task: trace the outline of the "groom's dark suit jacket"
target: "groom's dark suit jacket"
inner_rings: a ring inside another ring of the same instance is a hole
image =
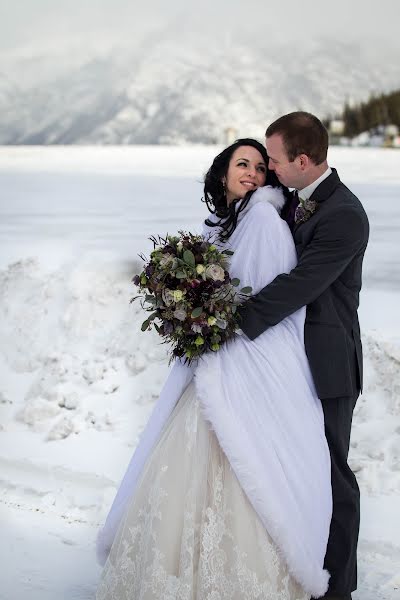
[[[365,212],[359,200],[340,180],[336,171],[332,168],[332,173],[319,185],[310,198],[318,203],[318,208],[308,221],[295,225],[293,232],[299,264],[288,274],[282,274],[241,307],[242,329],[250,339],[254,339],[268,328],[278,323],[301,307],[307,305],[305,328],[305,347],[318,396],[322,399],[347,396],[357,396],[362,387],[363,372],[361,339],[357,311],[361,286],[362,263],[369,236],[369,223]]]

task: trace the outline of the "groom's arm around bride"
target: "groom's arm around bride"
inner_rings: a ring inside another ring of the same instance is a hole
[[[340,180],[336,171],[329,168],[327,161],[328,135],[322,124],[315,116],[302,112],[296,112],[282,117],[269,126],[266,133],[266,146],[270,158],[269,167],[275,171],[281,183],[298,191],[286,212],[288,224],[292,228],[299,263],[290,273],[280,275],[244,305],[241,311],[243,332],[252,340],[306,304],[305,346],[316,388],[324,409],[326,434],[331,454],[332,469],[333,513],[325,566],[331,574],[330,586],[326,597],[348,599],[356,586],[356,553],[359,523],[359,492],[355,477],[347,463],[352,414],[356,400],[362,388],[362,352],[357,311],[361,286],[362,263],[369,236],[368,219],[359,200]]]

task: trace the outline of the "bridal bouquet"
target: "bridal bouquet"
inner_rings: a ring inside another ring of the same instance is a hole
[[[141,299],[142,307],[151,313],[142,325],[142,332],[154,327],[163,340],[172,344],[171,358],[182,357],[188,363],[208,351],[218,351],[221,345],[234,335],[239,328],[239,316],[236,308],[252,290],[250,286],[238,290],[240,280],[231,279],[228,270],[229,257],[234,253],[229,250],[220,251],[215,245],[201,236],[180,231],[178,236],[151,237],[154,247],[149,260],[140,255],[145,262],[142,272],[132,280],[142,293],[131,300]]]

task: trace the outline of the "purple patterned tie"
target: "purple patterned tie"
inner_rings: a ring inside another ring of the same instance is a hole
[[[295,216],[296,210],[299,204],[299,198],[297,190],[293,191],[293,195],[286,217],[285,221],[286,220],[292,232],[295,224]]]

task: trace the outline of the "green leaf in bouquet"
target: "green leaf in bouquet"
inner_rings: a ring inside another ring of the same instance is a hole
[[[153,305],[157,304],[156,303],[156,298],[154,296],[147,294],[145,296],[145,301]]]
[[[252,287],[250,286],[245,286],[247,287],[243,287],[240,291],[242,292],[240,293],[246,294],[250,294],[252,291]]]
[[[221,252],[223,253],[221,254],[229,255],[227,256],[231,256],[235,253],[233,251],[229,250],[225,250]]]
[[[197,307],[192,311],[191,316],[193,318],[197,318],[201,315],[203,311],[203,307]]]
[[[175,277],[179,279],[183,279],[187,277],[186,276],[185,272],[180,270],[175,273]]]
[[[234,278],[231,280],[231,284],[236,287],[240,284],[240,279],[236,278]]]
[[[220,335],[216,335],[214,334],[211,338],[211,342],[214,343],[219,343],[221,340],[222,339]]]
[[[149,322],[155,319],[158,315],[157,311],[156,311],[152,313],[151,314],[148,318],[147,321]]]
[[[147,330],[150,324],[150,322],[148,319],[143,322],[141,327],[141,331],[143,331],[143,332]]]
[[[192,251],[188,250],[184,250],[186,251],[183,254],[183,258],[186,263],[192,267],[195,267],[195,257]]]

